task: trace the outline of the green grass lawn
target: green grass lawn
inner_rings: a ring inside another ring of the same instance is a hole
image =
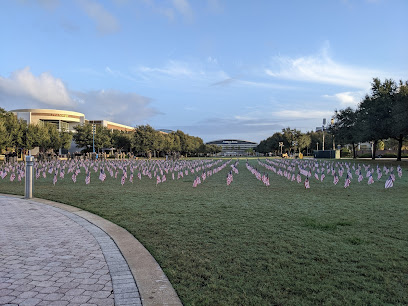
[[[392,189],[384,189],[385,176],[378,182],[367,186],[367,178],[359,184],[355,176],[348,188],[344,188],[344,175],[337,186],[333,185],[333,178],[329,175],[323,183],[311,178],[311,189],[306,190],[303,185],[288,180],[269,171],[271,185],[267,188],[245,168],[245,161],[241,160],[232,185],[226,186],[226,176],[229,166],[197,187],[192,187],[194,176],[190,175],[173,182],[169,174],[166,182],[156,186],[155,180],[144,177],[139,181],[135,175],[133,184],[127,181],[124,186],[109,176],[103,183],[98,180],[98,173],[92,173],[91,185],[84,185],[85,174],[81,172],[75,185],[70,175],[52,185],[52,175],[35,181],[34,196],[69,204],[93,212],[125,228],[143,243],[160,264],[185,305],[256,305],[279,304],[285,305],[408,304],[408,166],[401,162],[404,173],[402,178],[397,178]],[[24,194],[24,182],[10,182],[8,178],[0,181],[0,193]],[[250,163],[263,171],[254,158]]]

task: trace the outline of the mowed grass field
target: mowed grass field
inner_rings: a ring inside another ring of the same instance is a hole
[[[287,305],[408,304],[408,168],[406,162],[399,163],[403,169],[403,177],[395,179],[394,188],[384,189],[384,183],[388,176],[384,175],[381,181],[368,186],[366,178],[359,184],[355,175],[349,188],[344,188],[345,174],[336,187],[330,175],[322,183],[311,177],[310,182],[311,188],[306,190],[303,183],[292,182],[257,165],[257,161],[253,158],[250,163],[262,171],[269,173],[271,186],[267,187],[246,169],[245,160],[241,160],[231,186],[226,186],[226,176],[230,166],[210,177],[196,188],[191,187],[195,176],[189,175],[174,182],[169,174],[166,182],[156,186],[156,180],[143,177],[141,181],[135,175],[133,184],[128,181],[122,186],[119,179],[108,178],[103,183],[98,180],[99,173],[92,172],[91,185],[84,185],[85,173],[79,174],[75,185],[68,174],[54,186],[52,182],[53,175],[35,181],[34,196],[69,204],[93,212],[125,228],[143,243],[160,264],[185,305]],[[24,194],[24,182],[10,182],[8,178],[0,181],[0,193]],[[373,165],[389,166],[398,164],[378,161]]]

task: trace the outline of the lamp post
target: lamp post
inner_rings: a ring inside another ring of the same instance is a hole
[[[326,122],[326,118],[323,118],[322,132],[323,132],[322,147],[323,152],[325,149],[325,133],[324,133]]]
[[[92,124],[92,128],[93,140],[93,153],[95,153],[94,138],[96,130],[96,125],[94,124]]]
[[[25,160],[26,162],[25,184],[25,197],[26,199],[30,199],[32,198],[33,190],[33,173],[34,157],[32,156],[26,156]]]
[[[283,142],[279,142],[279,144],[281,151],[281,157],[282,155]]]

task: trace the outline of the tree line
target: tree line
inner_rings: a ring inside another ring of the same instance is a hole
[[[140,125],[130,132],[109,129],[100,125],[96,125],[96,132],[93,136],[92,128],[92,124],[88,123],[74,127],[75,131],[74,133],[65,130],[59,131],[54,124],[50,123],[34,124],[28,124],[25,120],[19,119],[12,113],[0,108],[0,151],[8,150],[16,152],[21,149],[25,153],[29,150],[39,147],[41,152],[46,152],[52,150],[69,149],[73,139],[81,152],[92,152],[93,148],[93,141],[96,152],[106,149],[113,149],[122,152],[131,152],[136,155],[149,157],[180,154],[187,155],[213,154],[221,152],[221,147],[214,145],[206,145],[201,138],[197,137],[191,136],[179,130],[175,132],[165,133],[158,131],[147,125]]]
[[[354,158],[356,157],[355,149],[359,142],[365,142],[369,141],[373,143],[373,151],[372,158],[375,160],[377,145],[381,140],[392,139],[398,141],[398,149],[397,160],[401,161],[401,153],[404,140],[406,140],[408,135],[408,81],[398,83],[391,79],[387,79],[382,83],[379,78],[374,78],[371,87],[371,93],[366,95],[355,110],[349,107],[341,110],[336,110],[334,116],[335,121],[330,130],[341,144],[351,144]]]
[[[301,131],[287,127],[280,132],[276,132],[271,136],[264,140],[262,140],[256,148],[257,152],[266,154],[267,153],[272,153],[275,155],[279,155],[282,153],[287,153],[292,154],[297,152],[301,152],[306,155],[316,149],[322,148],[322,131],[316,132],[311,131],[306,133],[302,133]],[[327,135],[325,148],[331,147],[331,143],[333,139],[331,135]],[[282,146],[279,146],[281,142]]]
[[[155,130],[149,125],[142,125],[138,126],[131,132],[127,132],[116,130],[111,130],[103,126],[97,125],[94,137],[95,149],[97,151],[108,148],[114,148],[120,151],[131,152],[137,155],[147,157],[179,154],[186,155],[215,154],[221,151],[221,147],[214,145],[210,145],[204,144],[203,140],[199,137],[191,136],[179,130],[169,133],[165,133]],[[76,131],[73,135],[74,142],[80,147],[88,148],[88,150],[92,150],[92,124],[85,124],[74,127]]]
[[[38,124],[27,124],[25,120],[19,119],[11,112],[6,111],[2,108],[0,108],[0,151],[7,150],[17,152],[18,150],[27,151],[39,146],[44,152],[50,150],[57,150],[61,148],[69,149],[72,141],[72,133],[65,131],[58,131],[55,125],[50,123]]]
[[[326,135],[326,148],[330,147],[332,143],[338,145],[352,145],[353,157],[356,158],[356,148],[359,142],[372,142],[374,151],[371,158],[375,159],[377,146],[384,141],[389,141],[393,140],[397,141],[397,160],[401,160],[401,154],[403,143],[407,140],[408,132],[408,81],[398,83],[390,79],[386,79],[383,83],[379,78],[374,78],[371,84],[371,93],[366,95],[363,100],[359,103],[356,109],[349,107],[339,110],[335,110],[332,123],[328,127],[327,132],[323,131],[302,133],[295,129],[286,128],[266,139],[261,141],[256,150],[261,153],[275,152],[279,152],[280,148],[279,143],[283,142],[283,152],[292,152],[296,150],[304,151],[308,149],[318,148],[322,141],[323,133]]]

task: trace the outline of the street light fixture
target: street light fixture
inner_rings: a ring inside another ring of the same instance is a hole
[[[322,149],[324,152],[325,148],[325,133],[324,133],[326,122],[326,118],[323,118],[323,123],[322,128],[323,134]]]
[[[93,140],[93,153],[95,153],[95,148],[94,141],[96,130],[96,125],[94,124],[92,124],[92,128]]]

